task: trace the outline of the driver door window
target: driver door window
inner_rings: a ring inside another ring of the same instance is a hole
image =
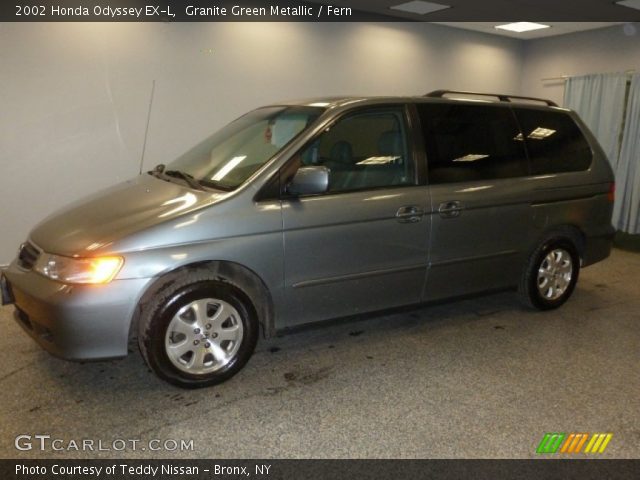
[[[343,192],[415,184],[413,164],[408,152],[402,111],[388,110],[363,113],[350,116],[341,120],[318,138],[301,153],[300,158],[303,166],[319,165],[327,167],[330,171],[329,180],[329,192]]]

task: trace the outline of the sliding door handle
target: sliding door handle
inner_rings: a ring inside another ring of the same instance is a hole
[[[416,223],[421,221],[425,211],[418,206],[405,206],[397,210],[396,216],[397,220],[401,223]]]
[[[439,205],[438,212],[442,218],[455,218],[459,217],[464,209],[464,205],[459,201],[447,201],[449,202],[444,202]]]

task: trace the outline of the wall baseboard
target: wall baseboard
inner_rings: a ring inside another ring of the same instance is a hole
[[[614,238],[614,246],[621,249],[631,251],[640,252],[640,235],[633,235],[618,231]]]

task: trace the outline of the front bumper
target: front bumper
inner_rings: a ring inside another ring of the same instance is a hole
[[[107,284],[95,285],[67,285],[56,282],[32,271],[26,271],[18,267],[15,262],[3,273],[8,283],[9,296],[13,297],[16,309],[14,315],[17,322],[40,346],[55,356],[70,360],[96,360],[121,357],[126,356],[131,322],[137,302],[150,279],[115,280]]]

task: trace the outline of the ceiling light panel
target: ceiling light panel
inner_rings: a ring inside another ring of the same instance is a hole
[[[550,26],[542,24],[529,22],[518,22],[514,23],[506,24],[497,26],[494,28],[498,29],[516,32],[519,33],[541,29],[550,28]]]
[[[621,6],[635,9],[640,10],[640,0],[623,0],[625,1],[621,1],[615,2],[616,4]]]
[[[405,12],[423,15],[450,8],[450,6],[435,3],[427,2],[419,0],[409,2],[389,7],[390,9]]]

